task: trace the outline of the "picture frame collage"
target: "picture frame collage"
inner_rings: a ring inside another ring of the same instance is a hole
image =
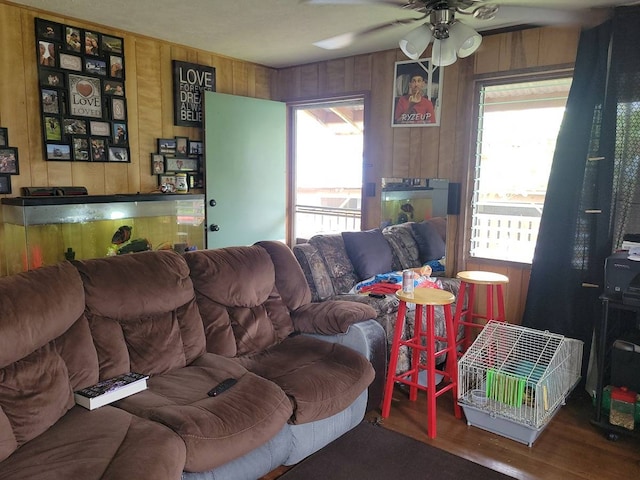
[[[19,175],[19,168],[18,149],[14,147],[9,147],[8,133],[8,129],[0,126],[0,194],[8,194],[12,193],[11,182],[11,175]]]
[[[157,138],[157,151],[151,154],[151,174],[158,176],[158,185],[162,191],[166,190],[170,193],[176,191],[176,173],[187,173],[187,183],[189,190],[194,189],[203,188],[203,168],[202,164],[203,148],[203,142],[199,141],[191,140],[187,137],[179,136],[171,138]]]
[[[45,161],[130,162],[125,81],[124,39],[96,31],[36,18],[35,22],[36,50]]]

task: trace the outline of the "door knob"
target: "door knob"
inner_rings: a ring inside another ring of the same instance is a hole
[[[215,232],[220,230],[219,226],[217,224],[213,224],[209,226],[209,230],[212,232]]]
[[[217,205],[217,201],[216,203],[215,199],[211,199],[209,202],[209,204],[211,207],[215,207]]]

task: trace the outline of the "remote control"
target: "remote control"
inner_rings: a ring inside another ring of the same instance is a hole
[[[235,378],[228,378],[223,381],[216,386],[207,393],[208,396],[214,397],[222,393],[230,388],[238,382]]]
[[[385,299],[385,295],[383,294],[369,293],[368,296],[370,297],[383,299],[384,297]]]

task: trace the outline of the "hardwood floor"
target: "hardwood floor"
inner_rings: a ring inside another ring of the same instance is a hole
[[[592,416],[591,399],[583,389],[576,389],[563,406],[530,447],[520,443],[466,424],[466,420],[454,418],[452,398],[448,393],[438,398],[437,438],[430,440],[426,434],[426,402],[424,393],[420,393],[417,402],[410,402],[406,393],[396,387],[390,418],[381,421],[381,425],[508,475],[523,480],[607,480],[640,479],[640,437],[625,435],[615,441],[607,440],[604,431],[589,423]],[[262,480],[274,480],[288,469],[283,467],[265,476]],[[373,422],[379,418],[379,411],[367,413],[366,419]]]

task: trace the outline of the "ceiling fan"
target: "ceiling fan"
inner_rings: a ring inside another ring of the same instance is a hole
[[[453,64],[457,58],[464,58],[474,53],[480,46],[483,38],[472,27],[463,22],[461,18],[468,18],[482,21],[498,19],[517,21],[522,24],[533,24],[544,25],[568,23],[595,24],[605,19],[608,14],[604,9],[570,9],[524,6],[526,5],[506,5],[486,0],[318,0],[303,0],[308,4],[342,5],[371,4],[391,5],[412,13],[413,17],[395,20],[358,31],[346,33],[313,43],[318,47],[326,49],[339,49],[348,46],[358,38],[395,27],[417,23],[420,25],[406,34],[399,42],[400,47],[407,57],[416,60],[423,54],[429,44],[433,40],[432,59],[433,65],[444,66]],[[421,15],[416,18],[415,13]]]

